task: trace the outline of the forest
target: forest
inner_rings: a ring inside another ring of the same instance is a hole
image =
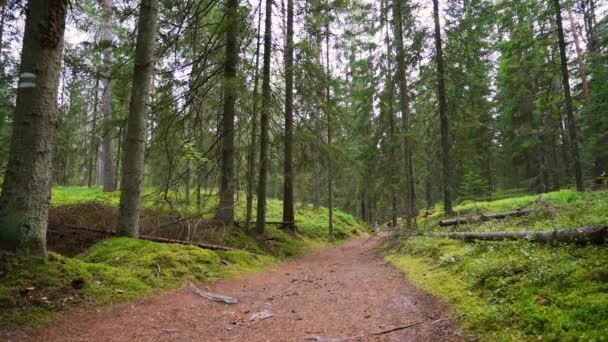
[[[400,341],[496,340],[603,341],[608,329],[608,3],[597,0],[0,0],[0,340],[64,340],[67,331],[89,340],[162,339],[176,337],[186,340],[317,341],[380,340],[390,335]],[[140,301],[132,322],[149,310],[182,310],[183,320],[165,317],[164,326],[146,329],[122,320],[121,302]],[[235,304],[248,316],[220,323],[221,307]],[[193,302],[216,320],[206,328],[183,325],[198,319]],[[332,324],[311,313],[326,305]],[[258,290],[255,300],[237,291],[240,286]],[[85,319],[72,313],[78,308],[88,310]]]

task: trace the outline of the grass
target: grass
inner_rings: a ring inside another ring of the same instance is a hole
[[[429,236],[417,236],[404,241],[387,254],[387,260],[403,270],[415,284],[451,303],[464,328],[474,333],[483,341],[608,341],[608,249],[604,246],[586,246],[559,244],[540,244],[527,241],[502,241],[466,243],[454,240]],[[608,191],[578,193],[569,189],[538,196],[527,196],[473,204],[465,203],[455,208],[461,213],[479,209],[486,211],[511,210],[521,206],[532,207],[536,211],[528,217],[456,227],[460,230],[512,230],[531,229],[542,230],[605,224],[608,220]],[[440,220],[441,215],[435,214],[428,222]],[[439,229],[434,225],[425,227],[427,231]]]
[[[298,234],[294,235],[269,225],[263,237],[247,233],[242,228],[230,227],[204,230],[201,234],[202,239],[207,242],[227,244],[245,249],[236,251],[213,251],[191,246],[158,243],[128,238],[113,238],[99,242],[81,254],[71,258],[50,252],[48,261],[32,258],[24,258],[9,254],[0,255],[0,328],[6,328],[40,324],[49,320],[54,314],[68,307],[79,305],[102,305],[138,298],[178,286],[189,280],[204,282],[254,272],[281,262],[284,258],[297,255],[311,249],[332,244],[367,231],[367,227],[349,215],[336,210],[334,214],[335,240],[330,239],[327,232],[328,212],[326,208],[314,209],[305,205],[297,205],[297,219]],[[112,207],[118,204],[119,192],[104,193],[98,188],[58,187],[53,189],[51,205],[56,207],[96,201]],[[151,189],[146,189],[145,208],[169,212],[170,208],[165,206],[161,198]],[[268,221],[277,221],[281,220],[282,202],[272,199],[268,203]],[[182,205],[179,209],[184,213],[195,214],[196,205]],[[243,216],[244,203],[240,200],[237,204],[237,215]],[[76,288],[81,281],[84,286],[81,290]],[[216,200],[207,200],[208,206]]]

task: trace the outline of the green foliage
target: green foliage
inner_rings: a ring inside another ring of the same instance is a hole
[[[474,333],[484,341],[514,341],[531,340],[556,341],[602,341],[608,334],[608,251],[605,246],[584,246],[557,244],[541,244],[525,241],[481,241],[469,244],[459,241],[429,236],[419,236],[401,242],[386,258],[404,271],[415,284],[451,303],[464,328]],[[462,226],[457,229],[487,231],[520,230],[546,230],[591,225],[605,225],[608,220],[608,191],[582,192],[564,190],[539,196],[525,196],[494,201],[463,204],[456,207],[459,212],[512,210],[522,206],[531,207],[535,211],[529,216]],[[437,215],[433,219],[433,226],[441,217]]]
[[[460,185],[459,195],[461,200],[472,198],[478,198],[486,195],[490,192],[490,187],[487,179],[483,178],[478,172],[472,171],[468,171],[462,178]]]

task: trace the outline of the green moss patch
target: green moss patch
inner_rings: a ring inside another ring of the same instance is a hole
[[[46,320],[51,313],[76,304],[104,304],[136,298],[183,284],[186,280],[201,281],[208,281],[258,270],[277,263],[279,259],[266,255],[259,255],[243,251],[217,252],[191,246],[158,243],[128,238],[114,238],[99,242],[82,255],[70,259],[51,252],[48,261],[30,258],[26,259],[7,254],[3,255],[2,270],[2,279],[0,283],[0,322],[4,325],[16,325],[36,323]]]
[[[65,308],[80,305],[100,305],[133,299],[181,285],[188,281],[210,281],[257,271],[276,264],[285,258],[295,256],[311,249],[332,244],[367,231],[367,227],[349,215],[335,210],[335,241],[329,238],[327,230],[328,212],[326,208],[315,209],[301,204],[297,209],[297,233],[287,232],[275,226],[267,226],[266,233],[260,236],[239,227],[212,227],[204,224],[195,233],[199,241],[235,247],[243,250],[231,251],[213,251],[197,247],[177,244],[166,244],[127,238],[113,238],[94,243],[100,236],[95,235],[91,242],[92,246],[74,257],[68,257],[52,252],[47,262],[37,259],[21,258],[8,254],[0,256],[0,327],[11,327],[36,324],[48,320],[53,314]],[[98,188],[58,187],[53,189],[52,205],[57,208],[52,211],[59,229],[69,219],[77,220],[72,224],[100,230],[114,225],[119,192],[104,193]],[[193,216],[194,221],[207,218],[213,211],[215,199],[208,200],[200,209],[194,204],[184,204],[177,193],[169,194],[175,206],[170,208],[159,193],[152,189],[145,189],[143,219],[152,214],[169,221],[174,219],[177,210],[181,216]],[[281,201],[270,199],[268,203],[268,221],[281,221],[282,205]],[[237,220],[244,220],[244,201],[237,201]],[[163,213],[174,216],[162,217]]]
[[[470,243],[429,236],[418,236],[400,242],[387,256],[387,260],[406,272],[409,279],[422,288],[452,304],[464,327],[476,334],[484,341],[608,341],[608,248],[604,246],[584,246],[560,244],[542,244],[525,241],[481,241]],[[608,193],[604,191],[578,193],[569,189],[540,196],[530,196],[474,204],[483,211],[511,210],[521,206],[533,208],[534,212],[528,216],[446,228],[460,230],[499,231],[504,230],[546,230],[591,225],[605,225],[608,220]],[[436,215],[425,231],[446,229],[435,225],[442,215]],[[471,209],[472,204],[455,207],[462,212]]]

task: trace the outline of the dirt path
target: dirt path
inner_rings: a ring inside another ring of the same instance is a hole
[[[13,341],[246,341],[459,341],[465,340],[441,303],[436,299],[408,284],[400,272],[386,264],[375,249],[380,243],[379,239],[358,238],[339,247],[317,251],[267,271],[235,279],[200,285],[201,289],[233,296],[239,299],[239,304],[229,305],[208,301],[196,296],[186,287],[136,302],[122,304],[96,310],[77,310],[66,314],[49,325],[32,331],[21,332],[11,337]],[[269,318],[255,321],[251,316],[261,312],[274,314]],[[389,332],[391,328],[401,327],[413,324],[410,328]]]

